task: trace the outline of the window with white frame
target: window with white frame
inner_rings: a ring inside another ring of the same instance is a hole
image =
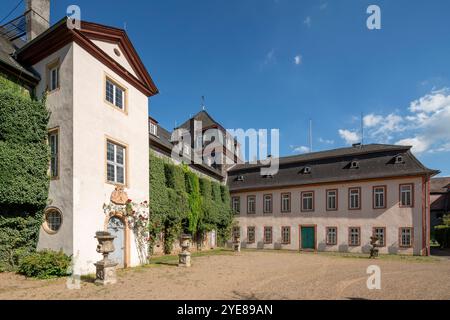
[[[157,136],[157,125],[155,123],[151,122],[150,122],[149,131],[150,129],[150,134],[153,134],[151,135]]]
[[[373,195],[374,207],[375,209],[384,208],[386,207],[386,201],[385,203],[386,193],[386,187],[384,186],[378,186],[373,188]]]
[[[412,245],[412,235],[413,229],[411,228],[400,228],[400,246],[403,247],[411,247]]]
[[[281,229],[281,238],[282,244],[290,244],[291,240],[291,228],[288,226],[283,226]]]
[[[126,157],[126,148],[109,140],[107,142],[107,181],[111,183],[118,184],[124,184],[126,183],[125,179],[126,175],[125,169]]]
[[[125,108],[125,89],[117,85],[116,83],[109,79],[106,79],[105,95],[105,99],[110,103],[122,110],[126,109]]]
[[[247,227],[247,243],[255,243],[255,227],[253,226],[249,226],[251,227]]]
[[[272,242],[272,227],[264,227],[264,243],[267,244],[271,244]]]
[[[360,196],[361,189],[359,188],[350,188],[349,191],[349,209],[361,209]]]
[[[327,227],[326,230],[326,244],[329,245],[336,245],[337,243],[337,228],[335,227]]]
[[[247,199],[247,213],[250,214],[254,214],[255,212],[255,207],[256,197],[254,196],[248,196]]]
[[[384,227],[377,227],[373,228],[373,236],[377,237],[378,239],[378,245],[380,246],[384,246],[386,245],[385,238],[386,228]]]
[[[284,212],[290,212],[291,210],[291,204],[290,193],[285,193],[281,194],[281,211]]]
[[[413,205],[413,185],[411,184],[404,184],[400,185],[400,205],[403,207],[412,207]]]
[[[53,180],[54,179],[58,178],[59,174],[59,129],[55,129],[48,132],[48,139],[50,150],[50,176]]]
[[[337,195],[338,191],[336,190],[327,190],[326,195],[327,193],[327,210],[337,210]]]
[[[233,213],[235,214],[239,214],[240,212],[240,197],[236,196],[234,197],[232,197],[232,205]]]
[[[301,194],[302,202],[301,207],[301,211],[313,211],[314,209],[314,192],[302,192]]]
[[[349,245],[352,246],[359,246],[360,244],[360,228],[358,227],[350,227],[349,230]]]
[[[55,65],[50,67],[49,70],[49,91],[51,91],[55,90],[59,88],[59,65],[57,64]]]
[[[271,213],[272,211],[272,196],[271,194],[267,194],[263,196],[263,203],[264,213]]]

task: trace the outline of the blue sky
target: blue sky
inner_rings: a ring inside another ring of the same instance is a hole
[[[150,100],[150,114],[169,130],[200,110],[200,97],[205,94],[207,111],[227,128],[280,128],[280,154],[287,155],[307,151],[309,118],[313,120],[313,147],[314,151],[345,146],[359,140],[360,114],[365,114],[365,142],[396,143],[413,144],[415,153],[428,167],[441,170],[444,175],[450,175],[450,66],[449,18],[450,0],[419,1],[401,0],[392,1],[337,0],[228,0],[100,1],[52,0],[52,23],[63,17],[68,4],[78,4],[82,11],[82,19],[125,28],[161,93]],[[372,3],[381,7],[382,29],[369,31],[366,26],[367,8]],[[2,17],[15,6],[18,0],[2,0]]]

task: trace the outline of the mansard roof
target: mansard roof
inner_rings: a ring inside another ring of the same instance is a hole
[[[231,191],[245,191],[261,189],[271,189],[316,184],[334,183],[359,180],[374,179],[380,179],[392,177],[428,175],[432,176],[440,172],[439,171],[428,169],[418,161],[410,151],[411,146],[403,146],[376,144],[370,144],[356,147],[342,148],[319,152],[279,158],[279,172],[269,178],[261,175],[260,168],[265,166],[258,164],[243,164],[237,165],[228,171],[228,184]],[[349,164],[354,160],[358,161],[358,168],[351,168]],[[402,163],[396,163],[395,158],[400,155],[404,158]],[[305,167],[311,167],[310,173],[303,172]]]
[[[81,30],[67,28],[67,18],[64,18],[36,38],[25,45],[16,52],[17,60],[21,63],[30,66],[36,63],[71,42],[75,42],[83,48],[102,63],[111,69],[143,93],[149,96],[157,94],[158,90],[124,30],[95,23],[81,21]],[[101,40],[111,42],[118,45],[136,74],[136,76],[131,73],[123,66],[118,63],[98,46],[92,40]]]

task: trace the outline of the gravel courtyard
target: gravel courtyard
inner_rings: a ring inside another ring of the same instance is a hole
[[[238,254],[226,251],[218,251],[193,257],[193,266],[189,269],[175,267],[175,257],[164,257],[147,266],[119,271],[117,285],[102,287],[94,285],[91,277],[84,278],[79,289],[66,289],[66,279],[42,280],[34,280],[10,273],[0,273],[0,299],[450,299],[450,260],[445,258],[385,257],[375,260],[363,258],[321,253],[312,253],[257,251],[244,251]],[[366,267],[375,263],[382,269],[381,290],[368,290],[366,286]]]

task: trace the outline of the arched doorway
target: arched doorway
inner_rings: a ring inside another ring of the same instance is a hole
[[[119,216],[113,216],[109,218],[107,226],[107,231],[111,233],[112,235],[117,237],[114,240],[114,244],[115,250],[108,257],[118,263],[118,268],[123,268],[127,266],[126,259],[126,253],[127,249],[126,247],[127,243],[126,238],[126,226],[124,222]]]

